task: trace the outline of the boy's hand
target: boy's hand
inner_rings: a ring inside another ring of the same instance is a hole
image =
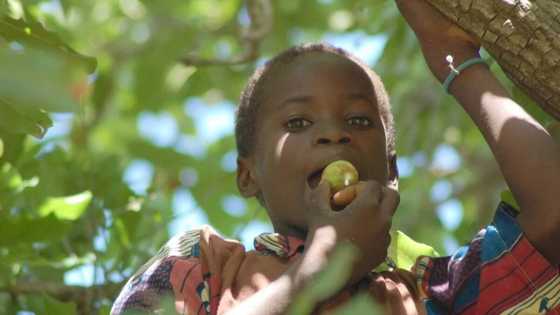
[[[333,195],[331,201],[332,207],[338,210],[342,209],[348,205],[356,198],[357,190],[359,189],[357,185],[351,185],[347,187],[346,187]]]
[[[442,83],[450,72],[446,58],[447,55],[452,55],[454,59],[455,68],[467,59],[477,56],[480,46],[479,41],[444,16],[435,8],[425,0],[395,0],[398,7],[401,13],[415,33],[420,43],[421,48],[428,65],[433,73]]]
[[[399,201],[399,193],[384,186],[375,181],[370,181],[362,181],[346,190],[352,190],[355,197],[345,208],[339,211],[334,211],[331,207],[330,189],[327,183],[320,183],[318,187],[314,189],[309,188],[306,192],[307,208],[311,210],[307,214],[309,230],[306,246],[314,257],[323,258],[339,243],[349,241],[359,249],[361,255],[354,265],[352,276],[349,282],[353,283],[360,279],[385,259],[390,241],[389,231],[391,226],[391,220]]]

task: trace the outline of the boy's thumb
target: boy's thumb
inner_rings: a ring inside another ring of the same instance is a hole
[[[351,185],[334,194],[332,200],[333,204],[336,206],[335,210],[339,210],[339,209],[344,207],[351,203],[355,198],[356,196],[356,189],[355,185]]]

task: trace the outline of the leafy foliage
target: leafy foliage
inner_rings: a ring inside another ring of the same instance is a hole
[[[400,230],[390,232],[391,240],[387,254],[388,258],[386,262],[382,264],[375,269],[378,273],[393,268],[398,268],[407,270],[411,269],[418,258],[422,256],[439,257],[439,253],[429,245],[423,244],[415,241]]]
[[[356,249],[350,244],[345,244],[338,247],[332,255],[331,262],[296,298],[291,308],[290,312],[295,315],[304,314],[311,314],[316,304],[333,295],[343,288],[346,282],[350,278],[351,270],[347,267],[351,265],[357,255]]]
[[[274,2],[265,21],[273,21],[270,31],[255,35],[259,27],[266,28],[264,21],[252,23],[254,16],[268,14],[265,7],[255,11],[247,3],[269,3],[263,0],[244,2],[240,0],[216,1],[200,0],[178,1],[105,0],[91,1],[56,0],[0,0],[0,236],[0,314],[12,314],[24,310],[39,314],[108,313],[111,303],[124,281],[175,231],[206,221],[227,236],[242,237],[257,223],[267,224],[266,215],[255,200],[239,201],[235,184],[235,148],[231,130],[231,115],[243,85],[258,63],[293,44],[324,39],[368,52],[368,58],[375,54],[371,47],[382,47],[380,60],[368,59],[376,71],[380,73],[391,96],[397,127],[402,202],[393,225],[443,253],[470,239],[474,231],[489,220],[505,186],[490,153],[476,128],[453,100],[445,95],[427,70],[413,34],[408,30],[392,1],[332,0]],[[547,125],[553,120],[522,95],[493,64],[492,69],[536,118]],[[357,299],[340,314],[355,314],[371,307],[365,299]],[[447,223],[446,210],[460,217],[456,224]],[[209,115],[226,112],[227,120],[208,120]],[[335,278],[324,280],[336,287]]]

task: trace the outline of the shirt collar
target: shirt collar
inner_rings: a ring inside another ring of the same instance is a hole
[[[277,256],[281,258],[292,258],[294,255],[302,253],[304,248],[304,241],[300,239],[293,237],[289,236],[285,236],[278,233],[262,233],[254,239],[254,246],[256,251],[264,255],[273,255]]]

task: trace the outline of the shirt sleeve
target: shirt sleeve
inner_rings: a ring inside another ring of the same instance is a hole
[[[111,311],[112,315],[143,312],[154,312],[160,310],[176,310],[183,314],[208,314],[208,299],[204,300],[207,289],[204,284],[204,276],[200,262],[200,230],[194,230],[179,234],[170,239],[158,252],[131,277],[121,291],[114,303]],[[177,295],[181,296],[181,302],[176,304]],[[198,309],[194,313],[191,309]]]
[[[423,257],[418,260],[415,267],[419,286],[424,298],[426,308],[429,314],[519,314],[523,313],[540,314],[548,314],[560,309],[560,267],[553,265],[542,256],[525,236],[516,219],[517,211],[507,203],[500,203],[492,223],[480,231],[467,246],[461,248],[452,256],[435,258]]]

